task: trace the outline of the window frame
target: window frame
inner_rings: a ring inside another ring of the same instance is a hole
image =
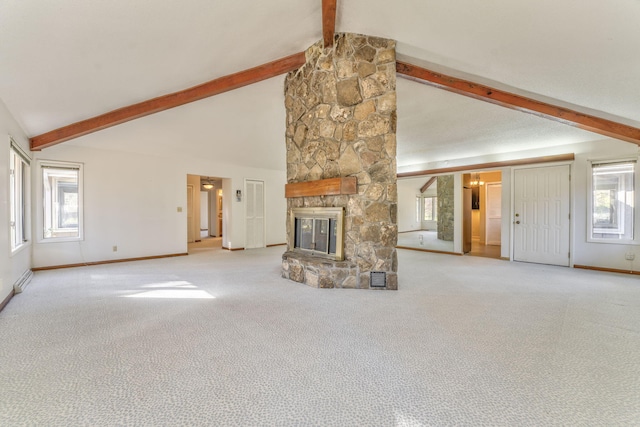
[[[586,231],[587,242],[626,245],[640,245],[640,216],[638,211],[640,196],[640,170],[638,158],[623,158],[600,160],[589,160],[587,170],[587,192],[586,196],[587,200]],[[631,225],[632,227],[632,234],[631,238],[621,238],[617,239],[611,238],[594,237],[596,227],[594,225],[594,168],[601,166],[620,164],[624,164],[629,163],[633,164],[633,177],[632,181],[633,187],[633,200]]]
[[[9,167],[8,171],[9,177],[8,181],[9,187],[9,247],[11,255],[19,252],[31,244],[30,215],[30,175],[31,159],[26,153],[15,141],[10,135],[9,137]]]
[[[37,243],[51,243],[80,241],[84,241],[84,202],[83,191],[84,193],[83,175],[84,163],[47,160],[38,160],[38,164],[37,168],[38,172],[37,198],[38,202],[37,229]],[[45,169],[70,169],[77,170],[78,190],[77,200],[78,206],[78,232],[76,236],[45,237],[45,210],[48,203],[45,203],[44,178]]]

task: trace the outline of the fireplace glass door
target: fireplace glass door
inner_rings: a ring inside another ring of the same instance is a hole
[[[307,252],[313,255],[322,256],[333,259],[343,259],[342,244],[342,235],[343,231],[342,222],[342,216],[343,210],[340,208],[301,208],[294,210],[292,223],[295,234],[293,241],[294,245],[293,250]]]
[[[329,223],[329,219],[315,219],[314,222],[315,222],[314,239],[315,244],[314,250],[325,254],[328,253]]]
[[[329,254],[330,240],[330,236],[329,229],[330,223],[329,219],[323,218],[298,218],[296,221],[296,247],[302,249],[312,251],[323,254]],[[335,247],[335,242],[333,246]]]
[[[329,219],[329,244],[328,253],[334,255],[336,254],[338,235],[338,220],[331,218],[333,219]]]
[[[303,249],[309,250],[313,250],[313,219],[309,218],[296,219],[296,247]]]

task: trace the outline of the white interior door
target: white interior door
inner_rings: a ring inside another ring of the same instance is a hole
[[[518,169],[514,173],[514,260],[519,261],[566,266],[569,266],[570,230],[570,172],[569,165],[554,166]]]
[[[265,247],[264,204],[264,181],[247,180],[245,184],[246,204],[246,249]]]
[[[486,188],[486,207],[485,211],[486,217],[486,245],[501,245],[501,223],[502,221],[501,210],[502,187],[501,183],[487,183]]]

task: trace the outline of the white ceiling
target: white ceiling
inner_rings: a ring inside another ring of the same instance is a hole
[[[524,113],[400,78],[397,83],[398,111],[398,136],[397,162],[399,172],[429,169],[447,166],[446,161],[461,158],[474,158],[495,154],[516,152],[603,139],[602,136],[530,114]],[[470,163],[481,163],[471,159]]]
[[[283,0],[260,2],[233,0],[137,1],[55,0],[2,0],[0,8],[0,97],[28,135],[32,136],[130,104],[173,92],[305,50],[321,37],[321,0]],[[634,126],[640,127],[640,4],[639,0],[541,0],[534,2],[506,0],[408,0],[392,3],[381,0],[338,0],[337,30],[375,35],[398,40],[398,57],[420,65]],[[198,153],[198,157],[225,158],[230,163],[284,170],[284,138],[283,75],[264,82],[107,129],[66,143],[117,149],[164,153],[178,147]],[[599,139],[603,137],[523,113],[516,112],[398,78],[398,165],[406,170],[447,159],[513,151]],[[249,113],[255,119],[248,123],[244,119]]]
[[[174,157],[210,159],[230,164],[259,168],[286,170],[285,124],[286,120],[283,91],[284,78],[279,76],[258,83],[169,110],[154,114],[69,141],[64,143],[104,149],[113,149],[127,152],[150,153],[167,157]]]

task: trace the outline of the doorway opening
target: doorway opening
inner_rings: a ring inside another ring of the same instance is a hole
[[[223,197],[222,178],[187,174],[187,233],[188,253],[217,250],[222,248],[222,237],[224,233],[223,212]]]
[[[502,176],[501,171],[477,171],[463,174],[463,253],[467,255],[501,259],[502,201]]]

